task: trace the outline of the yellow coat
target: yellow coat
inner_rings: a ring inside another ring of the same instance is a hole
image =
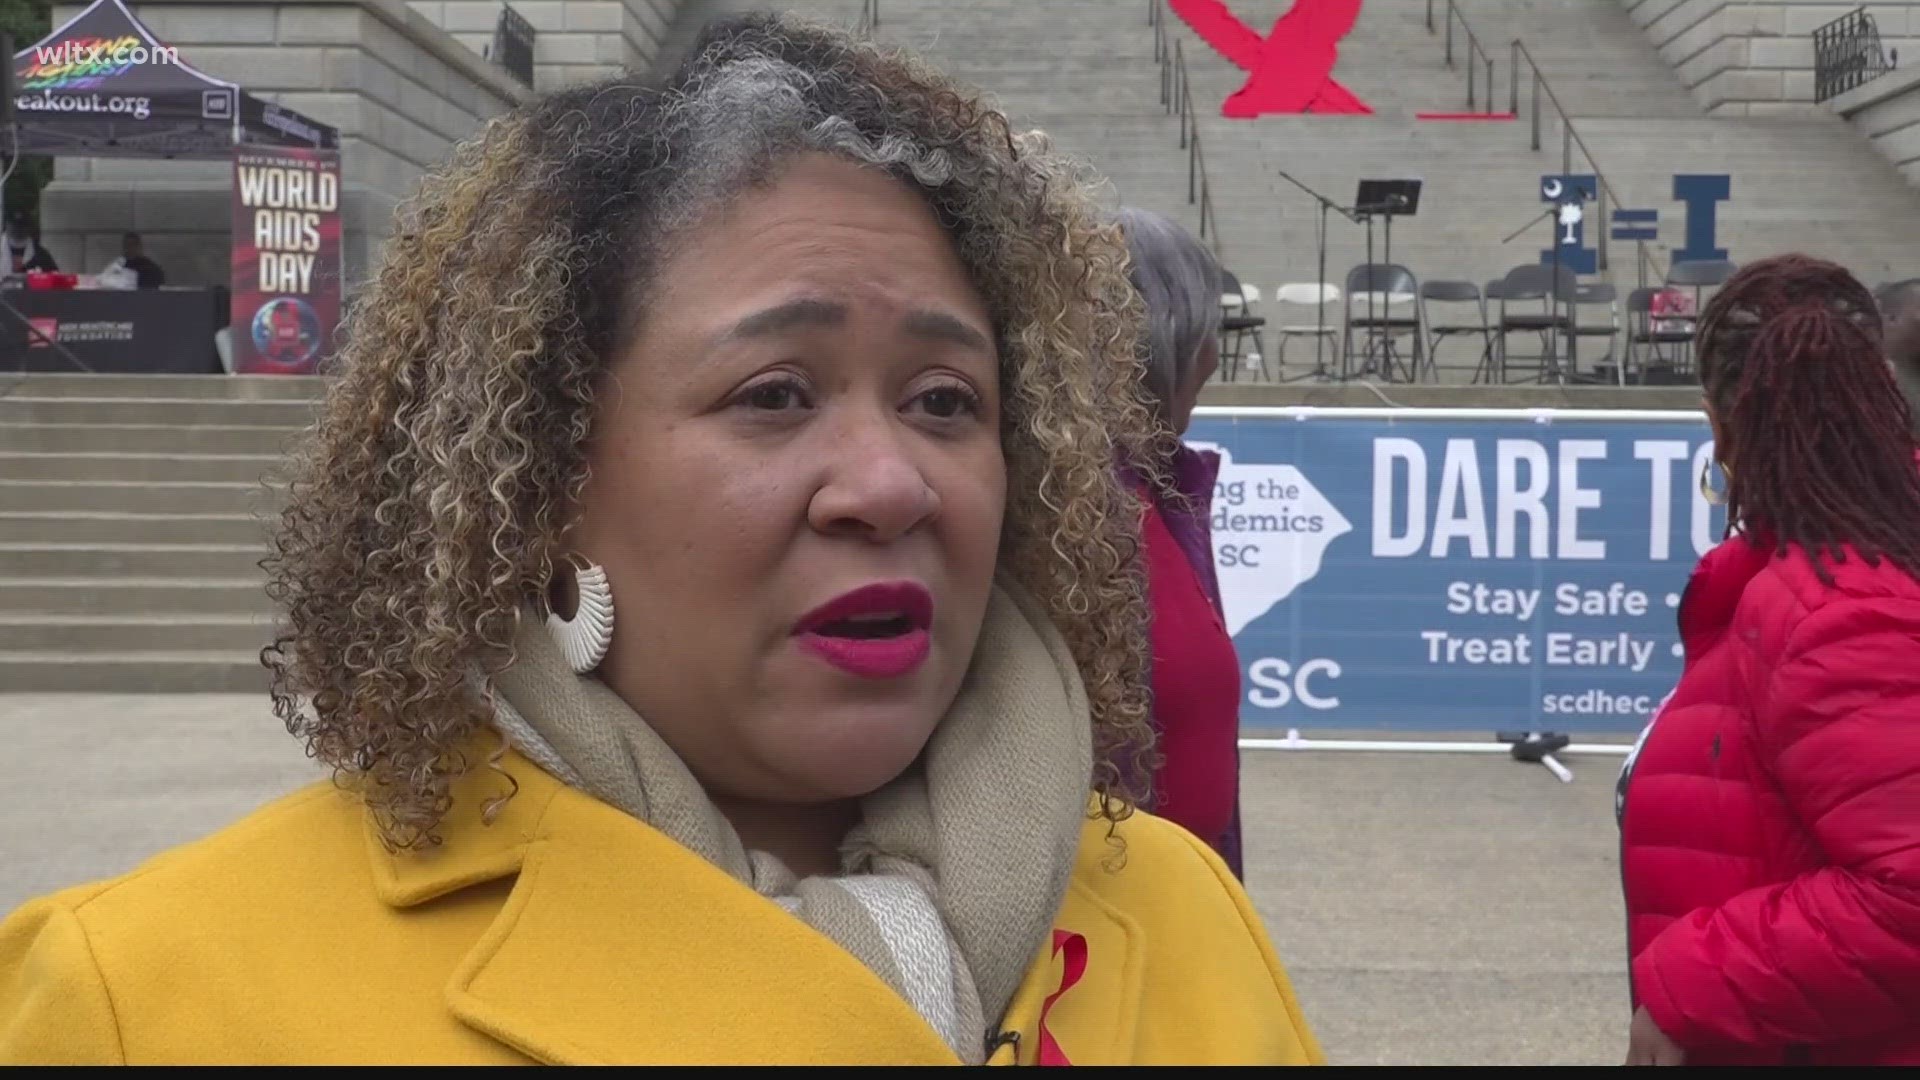
[[[430,857],[386,854],[352,800],[324,783],[287,797],[206,839],[161,855],[127,876],[34,900],[0,923],[0,1062],[169,1064],[566,1063],[954,1064],[953,1054],[906,1002],[839,946],[653,829],[509,756],[519,792],[491,827],[477,820],[485,769],[462,781],[441,849]],[[1126,864],[1111,873],[1105,822],[1090,822],[1056,928],[1085,942],[1085,972],[1049,1009],[1044,1027],[1069,1063],[1321,1063],[1284,972],[1245,894],[1210,850],[1171,823],[1139,815],[1124,824]],[[1043,949],[1011,1005],[1005,1026],[1021,1037],[995,1054],[995,1063],[1034,1063],[1040,1054],[1042,1006],[1060,987],[1069,949]]]

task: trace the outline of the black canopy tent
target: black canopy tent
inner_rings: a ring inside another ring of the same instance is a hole
[[[176,50],[162,44],[121,0],[97,0],[38,42],[13,55],[12,121],[0,125],[0,152],[8,168],[22,155],[225,161],[246,147],[338,150],[338,130],[184,64]],[[61,343],[40,330],[10,302],[0,299],[6,320],[27,325],[28,338],[63,356],[72,367],[94,370]],[[221,285],[212,292],[216,298],[228,291]]]
[[[122,157],[157,159],[220,159],[230,157],[236,146],[339,148],[338,130],[188,66],[118,0],[99,0],[14,58],[14,120],[0,136],[0,150],[7,155]]]

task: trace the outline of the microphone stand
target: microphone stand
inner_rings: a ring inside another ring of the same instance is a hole
[[[1284,382],[1316,377],[1324,380],[1328,377],[1324,357],[1326,334],[1325,312],[1327,283],[1326,272],[1328,229],[1328,212],[1335,212],[1352,222],[1357,222],[1352,213],[1336,204],[1284,171],[1279,171],[1278,175],[1301,189],[1320,204],[1320,216],[1318,240],[1318,281],[1316,285],[1316,297],[1319,314],[1316,330],[1316,364],[1313,373],[1292,380],[1282,379]]]
[[[1552,277],[1547,293],[1549,304],[1549,319],[1546,363],[1556,380],[1561,382],[1558,348],[1560,334],[1558,296],[1561,279],[1560,240],[1555,219],[1563,203],[1556,202],[1516,231],[1502,240],[1503,245],[1509,243],[1545,219],[1555,226],[1552,236]],[[1501,381],[1505,383],[1505,333],[1503,325],[1501,341]],[[1546,377],[1544,372],[1540,381],[1544,382]]]
[[[1385,221],[1383,263],[1392,267],[1391,249],[1392,221],[1399,212],[1405,209],[1405,198],[1395,193],[1389,196],[1388,201],[1380,209]],[[1380,331],[1382,336],[1384,379],[1389,383],[1393,382],[1393,373],[1396,354],[1392,326],[1383,326]],[[1415,353],[1414,365],[1410,370],[1410,382],[1418,382],[1418,353],[1421,332],[1419,328],[1416,308]],[[1391,318],[1392,297],[1389,295],[1387,317]],[[1370,290],[1370,306],[1374,294],[1378,290]]]
[[[1379,293],[1373,268],[1376,264],[1374,260],[1373,226],[1374,218],[1383,208],[1378,204],[1356,205],[1355,211],[1366,228],[1366,263],[1368,267],[1367,284],[1368,307],[1365,358],[1361,372],[1362,377],[1371,372],[1377,350],[1381,345],[1382,331],[1375,308]],[[1342,381],[1352,378],[1350,357],[1344,357],[1343,362]]]

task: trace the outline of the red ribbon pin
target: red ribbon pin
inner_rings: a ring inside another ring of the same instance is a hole
[[[1056,929],[1053,933],[1053,956],[1063,956],[1063,971],[1060,985],[1043,1003],[1039,1024],[1040,1044],[1038,1062],[1039,1066],[1071,1066],[1070,1062],[1048,1028],[1048,1018],[1051,1010],[1061,997],[1078,983],[1084,975],[1087,966],[1088,948],[1085,938],[1079,934]]]

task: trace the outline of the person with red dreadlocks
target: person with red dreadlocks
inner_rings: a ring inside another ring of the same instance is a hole
[[[1697,565],[1679,606],[1684,672],[1621,780],[1622,863],[1634,1007],[1627,1064],[1920,1064],[1920,579],[1920,471],[1907,408],[1882,351],[1880,313],[1867,289],[1839,266],[1802,256],[1781,256],[1747,266],[1706,306],[1696,350],[1723,486],[1701,480],[1728,511],[1728,535]]]

